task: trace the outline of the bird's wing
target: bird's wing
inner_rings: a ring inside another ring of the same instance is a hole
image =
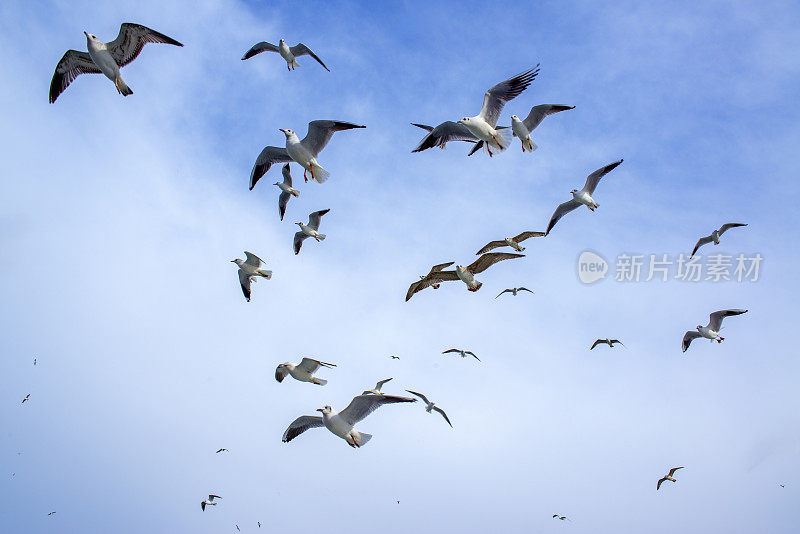
[[[221,499],[221,497],[217,495],[211,494],[208,497],[209,500],[212,501],[216,498],[217,499]]]
[[[292,188],[292,180],[289,163],[286,163],[283,167],[282,169],[283,183],[288,186]]]
[[[315,120],[308,123],[308,131],[306,137],[301,140],[301,144],[312,153],[313,157],[317,157],[330,140],[334,132],[358,128],[366,128],[366,126],[356,124],[348,122],[328,120]]]
[[[559,205],[554,212],[551,218],[546,231],[545,235],[549,234],[549,233],[559,220],[566,214],[580,207],[581,203],[574,198],[570,200]]]
[[[301,250],[302,243],[305,239],[310,237],[301,231],[295,233],[293,242],[293,246],[295,254],[299,254],[300,248]]]
[[[78,75],[86,73],[101,73],[100,69],[94,63],[87,52],[78,51],[70,49],[62,56],[56,67],[51,83],[49,93],[49,102],[54,103],[59,96]]]
[[[529,292],[534,293],[533,291],[528,289],[528,288],[523,287],[519,287],[518,286],[517,291],[525,291]]]
[[[454,349],[449,349],[442,352],[442,354],[453,353],[460,353],[461,351],[461,350],[453,348]]]
[[[660,485],[665,481],[668,479],[666,477],[662,477],[664,478],[659,479],[657,483],[657,490],[660,489]]]
[[[545,236],[545,232],[535,231],[526,231],[519,234],[512,239],[518,243],[519,243],[529,238],[536,237],[541,237]]]
[[[420,393],[413,391],[409,390],[405,390],[408,392],[420,398],[427,404],[429,404],[429,402],[426,396]]]
[[[597,339],[592,345],[589,350],[593,350],[598,344],[605,343],[605,340]]]
[[[382,380],[378,382],[377,382],[375,390],[379,390],[382,388],[383,384],[387,383],[387,382],[392,380],[394,378],[390,378]]]
[[[280,219],[282,221],[284,217],[287,205],[290,198],[292,195],[286,192],[281,192],[279,196],[278,203]]]
[[[431,274],[442,271],[444,269],[454,264],[456,262],[445,262],[447,263],[438,264],[433,266],[430,271],[429,274]]]
[[[711,313],[709,322],[708,327],[715,331],[719,331],[723,320],[725,317],[739,315],[747,312],[747,310],[739,309],[728,309],[726,310],[722,310]]]
[[[245,251],[246,258],[245,263],[252,266],[253,268],[257,269],[264,263],[261,259],[255,255],[247,251]]]
[[[266,51],[275,52],[280,52],[277,46],[267,42],[262,41],[252,46],[244,55],[241,59],[246,60],[258,54]]]
[[[472,356],[477,360],[480,361],[480,360],[473,352],[469,351],[465,351],[465,354],[468,354]]]
[[[526,89],[537,75],[539,71],[537,66],[504,81],[499,83],[488,90],[485,94],[482,108],[478,116],[495,128],[500,114],[505,104],[519,95]]]
[[[139,24],[131,23],[123,23],[120,28],[117,38],[106,45],[107,49],[119,67],[123,67],[133,61],[139,54],[146,43],[159,43],[170,44],[182,47],[183,44],[161,33]]]
[[[607,165],[595,171],[588,176],[584,186],[582,190],[592,195],[601,178],[607,174],[622,163],[623,159],[617,161]]]
[[[551,104],[543,104],[541,105],[533,106],[530,111],[527,117],[522,121],[528,130],[529,132],[534,130],[542,121],[545,117],[562,111],[574,109],[574,106]]]
[[[673,477],[675,472],[680,469],[682,469],[685,467],[675,467],[670,469],[668,476]]]
[[[321,362],[317,360],[305,357],[304,357],[298,366],[298,367],[302,368],[308,372],[308,373],[312,374],[321,366]]]
[[[309,429],[323,426],[323,421],[321,416],[300,416],[291,423],[284,433],[282,439],[283,442],[288,442]]]
[[[420,128],[425,130],[429,132],[433,130],[434,128],[433,126],[416,123],[410,123],[413,125]]]
[[[289,372],[287,368],[284,366],[279,366],[276,368],[275,377],[276,381],[281,382],[282,382]]]
[[[205,510],[206,502],[204,499],[202,502],[201,500],[201,508],[203,512]]]
[[[412,152],[420,152],[427,149],[443,145],[451,141],[463,141],[476,142],[478,139],[469,130],[464,124],[451,121],[446,121],[433,128],[427,126],[411,123],[414,125],[426,129],[431,128],[429,132]]]
[[[442,415],[446,421],[451,427],[453,426],[446,413],[441,408],[434,406],[433,410],[436,411]]]
[[[514,292],[510,289],[505,289],[499,293],[495,298],[499,298],[499,296],[505,293],[510,292]]]
[[[726,223],[719,228],[718,233],[720,235],[721,235],[729,229],[739,227],[747,226],[747,224],[743,223]]]
[[[252,190],[258,181],[269,169],[273,163],[282,163],[291,162],[292,160],[285,148],[270,146],[266,146],[261,152],[257,158],[251,173],[249,185],[249,189]]]
[[[504,253],[488,253],[481,256],[466,268],[473,274],[477,274],[482,272],[492,265],[500,261],[511,259],[524,257],[524,254]]]
[[[480,255],[485,253],[496,248],[507,245],[506,240],[496,240],[488,243],[481,249],[475,255]]]
[[[238,273],[240,283],[243,293],[249,303],[251,296],[251,283],[250,276],[239,268]]]
[[[614,343],[618,343],[624,346],[624,343],[617,339],[611,339],[610,342],[612,347]]]
[[[694,256],[694,255],[700,247],[713,241],[713,239],[711,236],[707,236],[699,239],[696,244],[691,253],[690,258]]]
[[[293,55],[297,57],[299,56],[308,55],[317,61],[323,67],[330,72],[330,69],[321,61],[319,57],[314,54],[307,46],[299,42],[297,45],[290,47],[290,50]]]
[[[693,340],[702,336],[698,331],[694,330],[695,331],[687,331],[684,336],[682,342],[682,352],[686,352],[690,345]]]
[[[314,230],[318,230],[321,221],[321,217],[326,214],[331,210],[329,209],[326,209],[314,212],[309,215],[309,221],[308,226]]]
[[[455,271],[437,271],[434,273],[430,273],[426,276],[410,285],[405,300],[406,302],[416,293],[425,289],[436,283],[447,281],[454,281],[459,279]]]
[[[349,424],[353,425],[362,420],[378,408],[385,404],[407,402],[414,402],[417,400],[412,398],[388,395],[360,395],[355,397],[347,407],[338,414]]]

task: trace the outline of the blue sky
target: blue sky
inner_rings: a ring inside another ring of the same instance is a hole
[[[274,531],[344,532],[379,524],[386,533],[416,531],[659,532],[795,532],[800,521],[800,418],[795,384],[800,368],[794,343],[798,212],[792,202],[799,159],[800,8],[793,2],[688,3],[498,2],[277,3],[205,0],[190,2],[4,2],[0,9],[0,94],[6,125],[0,133],[4,180],[0,180],[0,384],[1,532],[236,532],[256,532],[256,520]],[[757,283],[579,283],[575,260],[584,249],[604,255],[688,253],[697,238],[726,221],[748,222],[710,252],[761,254],[765,260]],[[577,106],[546,120],[535,133],[537,152],[467,157],[465,144],[411,155],[422,133],[409,122],[437,123],[477,113],[486,88],[540,62],[542,71],[530,88],[505,108],[500,123],[543,102]],[[597,188],[598,211],[568,214],[546,239],[530,240],[524,259],[497,265],[479,277],[485,286],[474,294],[453,283],[402,302],[409,283],[437,262],[469,263],[483,243],[525,230],[543,230],[554,208],[595,169],[620,157],[626,161]],[[52,106],[46,102],[52,72],[66,48],[85,49],[84,30],[111,41],[124,21],[143,23],[186,44],[181,48],[150,44],[122,73],[135,94],[123,100],[103,76],[81,76]],[[367,129],[337,134],[319,159],[332,176],[324,185],[301,184],[282,223],[277,216],[278,166],[248,192],[249,171],[262,146],[283,144],[282,127],[303,132],[314,118],[365,123]],[[358,426],[375,437],[357,452],[320,429],[283,445],[280,434],[295,417],[327,404],[341,410],[356,393],[391,375],[386,392],[423,391],[449,412],[454,430],[416,405],[384,407]],[[273,54],[238,60],[253,43],[280,39],[309,45],[331,69],[330,74],[307,57],[293,73]],[[307,356],[337,363],[323,388],[272,378],[276,364]],[[745,307],[749,314],[727,320],[722,345],[697,342],[682,355],[680,338],[715,309]],[[231,261],[247,249],[265,259],[275,278],[254,285],[252,302],[244,303]],[[325,243],[307,243],[298,257],[290,249],[296,222],[325,207]],[[444,358],[440,352],[451,345],[474,349],[483,362]],[[676,484],[655,491],[656,480],[673,465],[685,465]],[[587,351],[594,338],[622,338],[627,348]],[[530,286],[537,294],[494,300],[501,288]],[[224,497],[219,507],[201,513],[198,502],[211,491]],[[329,525],[325,518],[344,511],[346,520]]]

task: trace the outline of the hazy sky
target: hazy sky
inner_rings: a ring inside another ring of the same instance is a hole
[[[218,533],[258,531],[349,533],[378,527],[385,532],[797,532],[800,521],[800,362],[795,342],[798,265],[796,187],[800,140],[800,9],[795,2],[575,2],[493,2],[283,3],[219,0],[108,2],[10,0],[0,4],[0,98],[5,126],[0,132],[3,178],[0,182],[0,423],[0,532]],[[478,113],[486,88],[539,63],[542,71],[530,88],[505,108],[500,123],[543,102],[577,106],[545,120],[533,137],[540,148],[530,156],[517,143],[499,157],[467,156],[467,144],[412,154],[423,133],[410,122],[434,124]],[[760,280],[754,282],[616,282],[612,275],[618,254],[687,254],[697,239],[729,220],[749,223],[703,253],[762,254]],[[543,230],[553,210],[592,170],[620,158],[626,160],[596,188],[599,210],[571,212],[546,238],[527,241],[526,258],[498,264],[479,277],[484,288],[470,294],[459,281],[403,299],[409,283],[437,262],[470,263],[484,243],[526,230]],[[84,30],[110,42],[124,21],[142,23],[185,43],[185,48],[150,44],[122,74],[135,94],[123,99],[104,76],[81,75],[52,106],[46,99],[53,70],[66,49],[86,50]],[[277,165],[249,192],[249,171],[263,146],[284,144],[279,128],[305,129],[314,118],[365,123],[367,129],[337,133],[319,161],[332,175],[324,185],[304,184],[298,166],[292,168],[301,196],[290,202],[284,222],[277,217]],[[319,428],[285,445],[280,437],[291,420],[327,404],[341,410],[354,395],[388,376],[387,393],[421,390],[449,413],[454,429],[419,404],[384,407],[357,426],[375,437],[359,451]],[[307,356],[337,363],[324,387],[273,378],[276,365]],[[239,60],[256,41],[307,43],[331,69],[331,73],[306,56],[292,73],[275,53]],[[750,312],[725,321],[724,344],[698,341],[681,354],[680,339],[717,308],[749,308]],[[252,303],[244,302],[232,263],[246,249],[264,258],[275,277],[254,284]],[[306,242],[299,256],[292,254],[293,223],[324,207],[324,243]],[[612,262],[609,279],[587,286],[577,280],[576,258],[588,249]],[[440,355],[452,346],[472,349],[483,362]],[[627,347],[588,349],[596,337],[620,338]],[[503,287],[530,287],[536,294],[493,298]],[[656,480],[679,464],[678,482],[655,490]],[[218,506],[201,513],[199,503],[210,492],[224,497]]]

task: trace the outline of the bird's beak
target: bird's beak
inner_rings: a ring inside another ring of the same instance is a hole
[[[235,263],[235,260],[231,260],[232,263]]]
[[[322,409],[317,409],[316,411],[321,412],[325,411]]]
[[[87,38],[89,35],[86,31],[83,32]]]
[[[284,129],[279,129],[279,131],[284,132],[282,133],[286,134],[286,130]]]

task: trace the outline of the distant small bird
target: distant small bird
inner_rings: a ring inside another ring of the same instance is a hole
[[[288,362],[278,365],[276,369],[275,378],[280,383],[288,374],[298,381],[307,382],[322,386],[327,384],[327,380],[317,378],[312,375],[321,367],[331,368],[337,365],[328,363],[309,358],[303,358],[299,364],[295,364]]]
[[[780,487],[785,488],[785,485],[783,484],[779,484]]]
[[[719,335],[722,322],[725,317],[738,315],[746,313],[749,310],[735,309],[728,309],[714,312],[710,314],[708,325],[704,327],[700,325],[696,326],[696,331],[687,331],[684,336],[682,342],[682,351],[686,352],[694,339],[701,337],[708,339],[713,342],[715,339],[719,344],[725,339]]]
[[[589,350],[593,350],[598,344],[607,344],[610,346],[609,347],[613,348],[614,344],[618,343],[624,346],[622,342],[617,339],[610,339],[606,338],[608,339],[597,339],[593,344]]]
[[[592,199],[592,195],[601,178],[610,172],[622,163],[622,158],[618,161],[607,165],[595,171],[589,175],[582,190],[573,189],[571,192],[574,198],[559,205],[554,212],[548,225],[545,235],[549,233],[558,221],[566,214],[584,205],[592,212],[600,206]]]
[[[399,500],[396,501],[398,505],[400,502]]]
[[[36,366],[37,362],[37,360],[35,357],[33,361],[33,366]]]
[[[373,389],[363,391],[362,394],[366,394],[383,395],[381,391],[382,386],[387,382],[392,380],[394,378],[390,378],[383,380],[379,381]]]
[[[57,511],[53,511],[49,513],[48,512],[47,516],[51,516],[57,513],[55,512]]]
[[[30,395],[31,394],[27,394],[21,402],[22,403],[24,403],[29,399]]]
[[[442,352],[442,354],[454,353],[458,353],[463,358],[467,356],[465,355],[469,355],[473,357],[477,360],[480,361],[480,360],[473,352],[466,350],[452,348]]]
[[[516,287],[512,288],[508,288],[502,291],[495,297],[496,299],[500,296],[505,293],[512,293],[512,296],[517,296],[517,293],[523,291],[531,292],[533,294],[534,292],[524,287]]]
[[[240,529],[238,525],[239,524],[235,524],[235,526],[238,532],[239,530],[240,532]]]
[[[425,402],[426,406],[425,408],[426,412],[431,413],[432,410],[440,413],[445,420],[452,428],[453,426],[446,413],[440,408],[435,405],[435,403],[429,401],[426,396],[420,393],[409,390],[405,390],[408,392],[420,398]]]
[[[216,454],[218,454],[222,452],[226,452],[229,450],[225,448],[221,448],[216,451]]]
[[[214,502],[214,499],[221,499],[221,497],[217,495],[209,494],[208,499],[206,500],[201,501],[201,507],[202,511],[205,511],[206,506],[214,506],[218,504],[219,503]]]
[[[521,242],[532,237],[543,237],[546,233],[537,231],[525,231],[514,237],[507,237],[502,240],[491,241],[476,253],[477,256],[499,247],[508,246],[519,252],[525,251],[525,247],[520,246]]]
[[[283,182],[276,182],[274,185],[278,186],[281,191],[278,203],[280,219],[281,221],[283,220],[288,202],[291,196],[299,197],[299,192],[292,187],[292,181],[289,163],[286,163],[281,171],[284,178]]]
[[[397,360],[401,359],[399,357],[395,355],[391,355],[390,358],[393,359],[399,359]]]
[[[676,482],[676,480],[674,477],[675,472],[680,469],[682,469],[685,467],[675,467],[670,469],[669,473],[665,476],[658,480],[657,486],[657,490],[659,489],[661,484],[665,481],[669,481]]]
[[[258,523],[258,528],[261,528],[261,524],[260,521],[256,523]]]
[[[568,518],[565,516],[560,516],[557,514],[555,514],[551,517],[564,521],[562,520],[566,520]]]
[[[239,267],[238,272],[241,288],[247,302],[250,302],[251,294],[251,281],[255,281],[255,277],[262,277],[269,280],[272,276],[272,271],[260,268],[264,263],[259,257],[245,250],[246,260],[236,259],[230,261]]]
[[[532,142],[530,135],[533,130],[542,122],[545,117],[562,111],[574,109],[574,106],[551,104],[543,104],[532,107],[527,117],[521,121],[517,115],[511,115],[511,121],[513,136],[520,139],[522,146],[522,151],[531,153],[538,148],[536,144]]]
[[[429,275],[423,279],[414,283],[410,286],[406,296],[406,302],[410,299],[413,294],[433,284],[432,280],[443,281],[453,281],[460,280],[465,283],[469,291],[474,292],[478,291],[482,286],[482,282],[477,281],[474,276],[484,271],[494,264],[504,260],[520,258],[525,256],[521,254],[503,253],[488,253],[482,255],[471,264],[466,267],[457,264],[455,270],[449,271],[438,271]]]
[[[322,216],[328,213],[330,209],[320,210],[309,215],[309,222],[307,226],[301,222],[294,223],[300,227],[300,231],[295,234],[293,243],[295,255],[299,254],[303,241],[309,237],[313,237],[318,243],[326,238],[326,235],[318,232],[318,231]]]
[[[301,43],[291,47],[287,45],[284,39],[280,39],[277,46],[267,42],[260,42],[249,49],[241,59],[246,60],[258,54],[266,51],[279,53],[287,63],[287,70],[293,70],[300,65],[296,62],[296,58],[304,55],[310,56],[328,71],[330,70],[307,46]]]
[[[708,236],[700,238],[697,242],[689,258],[693,257],[699,248],[704,245],[712,242],[717,246],[720,242],[720,238],[723,233],[732,228],[747,226],[745,223],[727,223],[715,230]]]
[[[59,96],[78,75],[86,73],[102,73],[112,81],[120,94],[127,96],[133,93],[121,77],[120,68],[129,64],[138,56],[146,43],[163,43],[183,47],[181,43],[163,34],[139,24],[123,23],[115,40],[104,44],[95,36],[84,31],[87,41],[88,52],[68,50],[58,63],[49,89],[49,102],[54,103]]]

